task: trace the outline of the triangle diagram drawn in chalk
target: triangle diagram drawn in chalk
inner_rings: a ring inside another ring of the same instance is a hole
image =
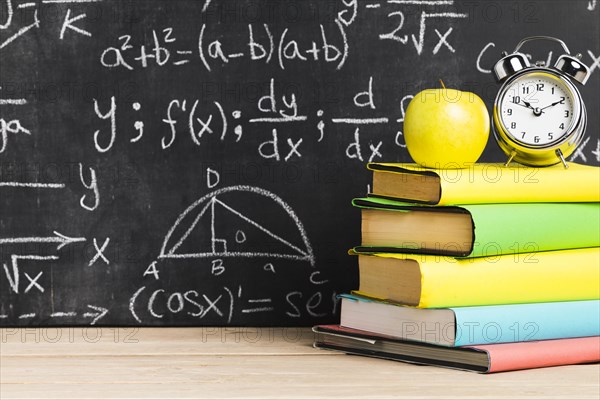
[[[180,258],[227,257],[255,257],[259,256],[305,260],[311,260],[312,256],[300,245],[294,243],[261,224],[215,196],[209,199],[197,209],[198,213],[182,222],[183,226],[178,229],[179,240],[167,252],[166,257]]]

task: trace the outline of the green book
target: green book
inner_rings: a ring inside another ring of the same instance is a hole
[[[362,244],[354,249],[358,253],[408,253],[441,255],[457,257],[492,257],[504,254],[530,253],[544,251],[596,247],[600,247],[600,203],[523,203],[434,206],[418,205],[377,198],[356,198],[351,204],[362,209]]]

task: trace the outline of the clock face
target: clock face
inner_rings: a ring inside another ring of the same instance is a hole
[[[501,121],[506,130],[516,141],[533,147],[544,146],[560,141],[570,132],[575,119],[574,113],[577,112],[575,106],[576,97],[572,90],[559,78],[551,74],[543,72],[531,72],[517,78],[508,84],[498,104],[498,110]]]

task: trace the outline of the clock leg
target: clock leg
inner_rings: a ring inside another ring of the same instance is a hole
[[[510,166],[509,165],[512,161],[516,155],[516,151],[513,150],[509,156],[509,158],[504,165],[506,167]]]
[[[561,150],[559,149],[557,149],[556,152],[556,154],[560,159],[565,169],[567,169],[569,168]]]

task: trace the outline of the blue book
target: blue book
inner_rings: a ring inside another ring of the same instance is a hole
[[[341,326],[360,330],[397,339],[417,341],[446,346],[459,346],[519,342],[594,336],[600,335],[600,300],[523,304],[447,308],[441,309],[421,309],[350,295],[341,295]]]

